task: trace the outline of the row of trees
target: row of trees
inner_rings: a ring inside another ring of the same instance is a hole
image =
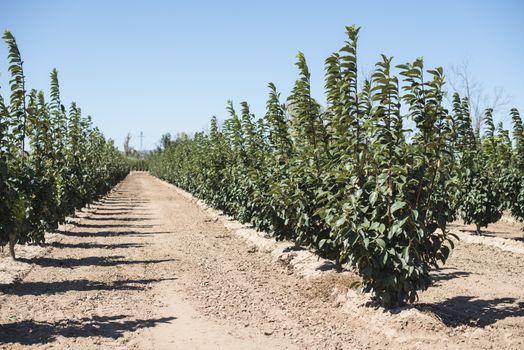
[[[9,48],[10,97],[7,103],[0,94],[0,246],[9,245],[11,256],[15,257],[14,248],[16,243],[39,243],[44,241],[44,232],[54,229],[76,210],[97,199],[106,193],[128,173],[128,167],[123,157],[111,140],[107,140],[97,128],[93,127],[90,117],[83,117],[80,108],[73,102],[67,112],[60,99],[59,83],[56,70],[51,71],[50,102],[46,101],[43,91],[34,90],[26,91],[22,59],[14,37],[8,30],[2,35]]]
[[[359,28],[347,26],[347,40],[342,48],[325,60],[325,88],[328,106],[323,107],[311,97],[310,73],[303,54],[297,54],[299,77],[285,104],[273,84],[269,84],[269,96],[265,116],[257,119],[251,112],[247,103],[242,101],[240,113],[228,102],[229,116],[220,127],[215,116],[211,120],[210,131],[197,133],[192,137],[181,135],[167,143],[165,149],[149,160],[152,174],[182,187],[216,208],[273,235],[278,239],[290,239],[337,261],[345,267],[354,269],[361,275],[364,291],[371,292],[376,302],[388,307],[415,301],[418,291],[426,289],[431,283],[429,269],[446,261],[453,247],[452,236],[445,227],[458,216],[482,226],[499,219],[502,209],[509,208],[522,221],[524,201],[522,167],[524,137],[520,118],[516,110],[512,112],[515,128],[515,148],[506,130],[493,128],[490,111],[486,111],[487,131],[482,138],[472,126],[468,100],[456,94],[448,110],[445,100],[443,68],[425,69],[422,59],[392,67],[392,57],[381,56],[370,79],[360,82],[357,67],[357,43]],[[405,119],[413,120],[414,130],[406,129]],[[396,67],[400,76],[392,74]]]
[[[457,165],[460,169],[458,179],[460,190],[457,196],[457,214],[463,219],[466,224],[475,223],[477,234],[481,235],[481,227],[486,227],[500,219],[504,211],[510,211],[514,218],[524,224],[524,132],[523,123],[518,110],[514,108],[510,111],[513,127],[513,143],[509,131],[504,129],[503,124],[499,123],[496,128],[493,120],[492,109],[488,107],[483,118],[485,126],[485,132],[481,137],[479,131],[474,132],[469,126],[472,121],[467,113],[463,118],[468,127],[468,133],[464,135],[457,145],[461,154],[457,161]],[[460,101],[455,97],[454,105],[456,109]]]

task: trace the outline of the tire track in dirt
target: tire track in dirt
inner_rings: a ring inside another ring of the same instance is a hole
[[[416,306],[385,312],[366,307],[360,307],[339,298],[345,282],[331,272],[311,281],[301,278],[266,253],[258,251],[167,185],[144,173],[130,174],[121,185],[84,217],[76,218],[73,229],[60,231],[44,256],[15,262],[22,269],[34,265],[20,282],[0,284],[0,349],[64,349],[68,348],[105,349],[278,349],[433,348],[522,348],[524,337],[524,264],[522,256],[488,247],[459,242],[446,268],[435,272],[436,286],[421,294],[421,300]]]

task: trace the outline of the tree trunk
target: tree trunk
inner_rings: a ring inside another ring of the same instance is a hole
[[[481,230],[481,226],[478,224],[476,224],[476,234],[480,236],[481,234],[482,236]]]
[[[9,243],[9,251],[10,255],[13,260],[16,260],[15,250],[15,246],[16,240],[14,238],[10,238]]]

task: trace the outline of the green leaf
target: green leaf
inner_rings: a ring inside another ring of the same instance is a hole
[[[375,241],[377,245],[384,249],[386,248],[386,243],[383,239],[379,238],[378,237]]]
[[[391,212],[394,213],[398,210],[406,206],[406,202],[402,201],[398,201],[394,203],[393,204],[391,207]]]

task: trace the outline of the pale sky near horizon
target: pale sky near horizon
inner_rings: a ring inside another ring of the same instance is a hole
[[[138,134],[144,131],[144,149],[154,148],[163,133],[193,132],[205,129],[212,114],[223,120],[226,116],[226,103],[229,98],[237,104],[246,99],[258,117],[264,114],[269,82],[274,82],[285,99],[297,77],[295,58],[298,51],[304,52],[312,75],[312,93],[322,104],[325,100],[323,88],[324,60],[330,53],[339,49],[345,39],[345,26],[355,24],[361,27],[358,56],[361,72],[369,71],[382,53],[395,57],[394,64],[405,63],[423,55],[427,67],[440,66],[445,68],[468,61],[472,75],[488,91],[501,86],[511,98],[510,106],[516,106],[524,116],[524,1],[513,0],[489,1],[305,1],[132,1],[0,0],[0,30],[9,30],[15,35],[23,57],[28,87],[48,91],[49,73],[53,67],[58,68],[63,102],[77,101],[84,113],[92,115],[94,123],[121,148],[125,135],[131,131],[133,147],[139,148]],[[0,43],[0,94],[8,96],[7,47]]]

